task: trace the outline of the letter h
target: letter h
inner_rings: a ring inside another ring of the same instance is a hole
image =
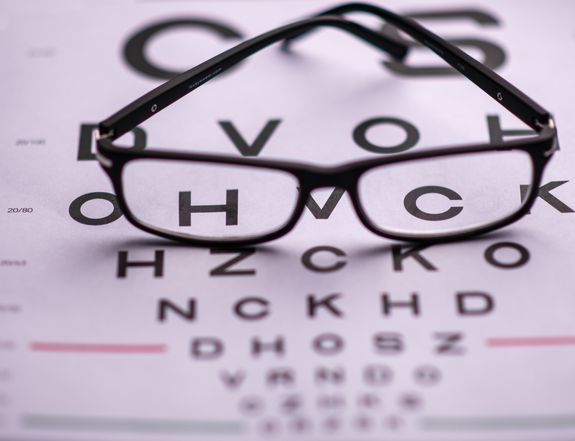
[[[179,192],[179,226],[191,226],[191,213],[202,213],[225,212],[226,216],[226,225],[238,225],[238,189],[228,189],[226,192],[226,203],[219,205],[191,205],[191,191],[185,191]]]

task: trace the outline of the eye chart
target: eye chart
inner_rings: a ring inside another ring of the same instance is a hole
[[[575,228],[574,82],[575,6],[567,1],[386,2],[380,5],[414,18],[495,70],[554,114],[561,148],[547,169],[534,207],[524,219],[499,231],[464,242],[427,246],[389,241],[372,234],[359,223],[346,193],[334,187],[314,192],[299,223],[288,235],[264,245],[234,249],[194,248],[155,238],[127,223],[109,182],[95,158],[94,132],[98,122],[167,79],[248,38],[337,4],[323,1],[98,1],[1,2],[0,27],[3,64],[0,169],[0,440],[268,440],[565,440],[575,438],[575,293],[573,282]],[[531,130],[468,81],[457,76],[433,54],[415,46],[406,62],[395,62],[349,35],[334,29],[316,31],[285,53],[275,45],[242,62],[128,134],[123,142],[133,149],[163,148],[333,165],[356,159],[465,143],[495,142],[529,135]],[[394,30],[358,13],[350,18],[392,34]],[[225,213],[192,213],[223,223]],[[515,191],[519,201],[529,189],[520,184]],[[153,191],[154,181],[140,191]]]

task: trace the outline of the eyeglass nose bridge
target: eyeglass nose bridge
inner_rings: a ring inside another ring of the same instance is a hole
[[[335,187],[350,191],[355,188],[359,175],[357,171],[347,169],[335,168],[315,168],[317,169],[307,171],[299,176],[303,187],[310,192],[317,189]]]

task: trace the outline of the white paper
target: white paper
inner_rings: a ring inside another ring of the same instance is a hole
[[[573,186],[574,48],[571,2],[387,2],[385,6],[400,13],[458,11],[459,18],[421,21],[448,39],[477,39],[503,49],[505,61],[496,71],[556,115],[561,147],[542,180],[552,197],[539,198],[530,215],[497,233],[465,242],[427,247],[405,258],[412,245],[385,240],[369,232],[358,220],[346,195],[320,220],[307,208],[296,228],[282,239],[257,247],[253,254],[186,247],[156,238],[130,225],[123,217],[103,225],[87,225],[70,217],[70,205],[85,194],[114,192],[96,160],[78,160],[82,125],[95,124],[162,82],[129,68],[122,55],[127,38],[151,24],[184,18],[217,22],[241,36],[225,39],[198,27],[171,28],[157,35],[146,48],[146,57],[167,70],[184,70],[247,38],[318,11],[331,3],[314,1],[232,2],[158,2],[33,2],[1,4],[2,102],[0,165],[0,440],[238,439],[559,440],[575,438],[575,298],[573,294],[575,192]],[[147,145],[241,156],[218,122],[229,121],[250,144],[270,120],[281,120],[258,157],[294,160],[328,166],[377,155],[358,146],[352,135],[359,124],[375,118],[397,118],[413,124],[421,137],[413,149],[489,141],[488,114],[497,117],[504,131],[527,128],[467,80],[450,77],[403,77],[382,66],[383,55],[339,30],[321,30],[294,45],[291,55],[271,46],[144,123]],[[400,144],[405,134],[397,127],[381,125],[370,129],[369,140],[376,145]],[[110,202],[95,200],[81,206],[84,218],[103,218],[112,212]],[[156,266],[121,268],[122,255],[130,262],[156,260]],[[440,64],[433,56],[416,53],[412,65]],[[324,207],[332,189],[314,192],[318,208]],[[412,302],[411,307],[392,306],[386,315],[384,302]],[[357,15],[357,19],[375,27],[378,21]],[[479,49],[463,48],[481,59]]]

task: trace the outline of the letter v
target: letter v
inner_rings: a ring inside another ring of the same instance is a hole
[[[345,192],[345,190],[340,188],[334,188],[332,192],[322,207],[320,207],[311,194],[306,202],[306,206],[316,219],[328,219],[332,213],[338,203]]]
[[[252,144],[248,144],[243,136],[238,131],[231,121],[218,121],[219,124],[230,139],[243,156],[258,156],[261,151],[277,128],[281,121],[278,119],[273,119],[268,121],[264,127],[257,136]]]

